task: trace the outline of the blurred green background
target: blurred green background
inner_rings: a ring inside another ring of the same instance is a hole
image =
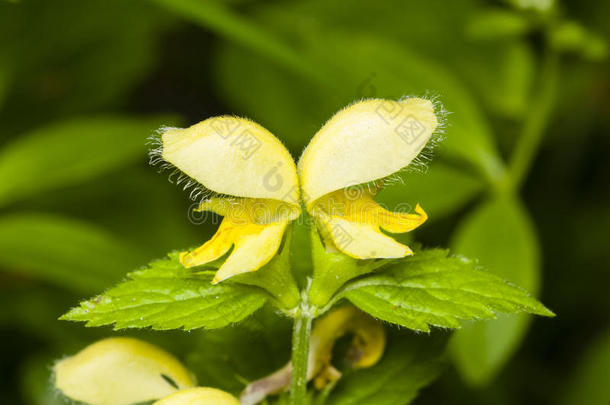
[[[604,0],[416,1],[273,0],[25,0],[0,2],[0,345],[1,359],[0,404],[63,404],[48,385],[51,362],[113,332],[55,320],[77,302],[119,282],[126,273],[171,250],[199,244],[215,229],[213,223],[193,224],[188,220],[189,197],[148,165],[146,138],[162,125],[189,125],[216,114],[245,115],[265,126],[283,140],[296,158],[323,122],[344,105],[366,97],[436,96],[449,112],[446,140],[437,147],[432,164],[406,175],[405,184],[386,189],[380,197],[388,204],[420,202],[432,218],[414,237],[428,246],[450,246],[456,251],[480,259],[489,269],[537,293],[558,316],[555,320],[512,317],[465,327],[450,339],[443,376],[422,391],[415,404],[610,404],[610,274],[610,181],[610,72],[608,60],[610,2]],[[218,375],[198,375],[200,381],[238,392],[243,386],[231,372],[254,378],[287,361],[288,332],[282,323],[273,335],[262,312],[254,322],[266,332],[252,336],[267,345],[267,350],[255,353],[225,333],[133,333],[168,348],[197,370],[197,362],[220,362]],[[265,367],[247,371],[255,356]]]

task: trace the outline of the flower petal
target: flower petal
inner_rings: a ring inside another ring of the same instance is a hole
[[[218,271],[213,284],[237,274],[254,271],[266,264],[277,252],[287,223],[300,215],[300,193],[295,163],[290,154],[277,138],[264,128],[249,120],[228,116],[221,116],[208,119],[186,129],[171,128],[164,130],[159,139],[160,148],[152,152],[153,158],[169,163],[206,189],[227,197],[214,197],[202,203],[198,211],[209,210],[225,216],[215,236],[199,248],[181,255],[183,265],[190,267],[206,264],[223,256],[233,247],[232,252]]]
[[[271,199],[287,202],[299,206],[299,195],[298,178],[294,162],[290,154],[280,141],[263,127],[247,119],[229,116],[220,116],[207,119],[186,129],[170,128],[163,131],[159,140],[159,148],[151,152],[153,162],[160,159],[174,166],[207,189],[216,193],[240,197]]]
[[[154,400],[171,394],[180,389],[193,387],[195,383],[190,373],[174,356],[151,344],[132,338],[112,338],[99,341],[87,347],[77,354],[60,361],[54,366],[56,387],[72,399],[95,405],[124,405]]]
[[[400,213],[392,212],[379,205],[373,198],[377,190],[368,191],[360,190],[360,194],[353,198],[347,190],[338,190],[317,200],[311,211],[327,249],[335,248],[352,257],[359,259],[384,258],[395,258],[407,256],[413,254],[412,250],[407,246],[382,233],[381,229],[394,233],[402,233],[410,231],[416,228],[427,220],[427,214],[418,204],[415,209],[416,214]]]
[[[216,198],[202,203],[198,210],[210,210],[225,216],[216,233],[212,238],[200,247],[190,252],[183,252],[180,257],[182,263],[186,268],[202,265],[218,259],[224,255],[233,247],[233,251],[218,270],[212,283],[215,284],[232,276],[257,270],[271,260],[280,247],[284,232],[289,221],[293,219],[296,212],[289,208],[283,212],[281,204],[273,203],[267,200],[244,199],[228,201]],[[273,223],[269,218],[275,219]]]
[[[377,320],[348,304],[333,310],[323,317],[317,320],[312,331],[310,341],[310,352],[308,374],[312,376],[321,374],[322,378],[335,375],[337,371],[332,369],[331,362],[332,351],[336,341],[345,334],[350,333],[354,335],[347,353],[347,360],[351,367],[355,369],[370,367],[379,361],[385,349],[386,337],[384,328]]]
[[[183,390],[164,398],[154,403],[153,405],[240,405],[239,401],[230,394],[219,389],[203,387],[197,387]]]
[[[352,257],[359,259],[386,258],[399,258],[414,254],[408,246],[404,245],[385,235],[379,231],[378,227],[367,224],[361,224],[334,217],[328,217],[317,221],[318,227],[325,241],[327,247],[335,247],[340,251]]]
[[[321,197],[329,193],[351,186],[384,178],[407,166],[422,150],[438,126],[438,122],[432,101],[420,98],[407,98],[399,101],[376,99],[365,100],[352,105],[335,114],[317,133],[306,148],[299,161],[298,168],[304,199],[308,209]]]
[[[256,235],[247,235],[236,241],[234,250],[216,274],[212,283],[214,284],[226,279],[234,275],[254,271],[258,269],[270,261],[277,252],[280,246],[287,222],[279,222],[272,224],[263,226]]]

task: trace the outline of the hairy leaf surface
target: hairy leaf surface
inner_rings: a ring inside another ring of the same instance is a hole
[[[268,296],[261,288],[225,283],[210,285],[215,271],[186,269],[180,264],[177,253],[171,253],[168,258],[152,262],[149,267],[129,274],[128,280],[103,294],[83,302],[60,319],[87,322],[86,326],[98,326],[114,324],[115,329],[150,327],[157,330],[206,328],[207,329],[221,328],[244,319],[264,305]]]
[[[449,256],[447,250],[434,249],[425,251],[421,251],[378,274],[362,278],[347,285],[339,297],[343,296],[363,310],[380,319],[416,330],[428,332],[431,326],[454,328],[460,328],[460,320],[493,319],[499,313],[510,313],[527,312],[547,316],[553,316],[551,312],[524,290],[479,267],[476,262],[461,257]]]

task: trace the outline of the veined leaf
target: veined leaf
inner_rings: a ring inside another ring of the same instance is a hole
[[[0,205],[43,192],[55,188],[85,181],[138,159],[145,159],[146,140],[150,133],[162,125],[170,124],[168,117],[139,119],[120,117],[89,117],[60,122],[45,127],[24,135],[4,147],[0,152]]]
[[[499,199],[483,204],[458,227],[452,244],[456,252],[479,259],[481,264],[497,275],[511,280],[525,288],[533,294],[538,293],[539,281],[539,259],[538,245],[534,229],[526,213],[517,201],[510,199]],[[450,344],[451,352],[459,372],[467,382],[473,385],[482,385],[490,381],[517,348],[527,331],[531,318],[526,315],[518,315],[483,323],[469,324],[455,334]]]
[[[141,262],[143,258],[138,251],[121,240],[91,224],[58,216],[38,214],[13,214],[0,218],[0,265],[4,271],[36,278],[81,293],[90,293],[103,288],[120,278],[124,272]]]
[[[381,361],[373,367],[357,371],[343,376],[325,403],[335,405],[353,405],[364,404],[387,405],[405,405],[411,402],[416,396],[419,390],[434,380],[441,371],[443,367],[442,355],[444,351],[446,340],[446,336],[417,336],[411,333],[391,331],[386,351]]]
[[[264,305],[268,296],[261,288],[225,283],[210,285],[215,271],[207,270],[185,269],[179,261],[178,253],[174,252],[167,258],[154,261],[146,268],[129,274],[128,280],[101,295],[83,302],[59,319],[75,321],[85,321],[88,327],[114,324],[115,329],[151,327],[156,330],[205,328],[210,329],[219,328],[241,321]]]
[[[348,284],[337,298],[345,297],[364,311],[382,320],[404,326],[414,330],[428,332],[431,326],[454,328],[460,328],[460,320],[491,319],[495,318],[497,313],[507,313],[528,312],[551,317],[553,313],[522,289],[489,272],[482,269],[473,261],[460,257],[448,256],[447,250],[433,249],[418,252],[413,256],[407,258],[377,274],[365,277]]]

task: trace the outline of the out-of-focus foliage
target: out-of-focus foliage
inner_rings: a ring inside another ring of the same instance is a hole
[[[610,337],[606,332],[586,350],[582,359],[574,372],[570,382],[561,392],[563,397],[559,403],[565,405],[578,404],[586,397],[587,402],[593,404],[604,404],[610,402],[610,393],[604,383],[604,377],[610,373]]]
[[[5,145],[0,156],[0,204],[5,205],[14,201],[35,195],[59,187],[87,181],[111,170],[116,170],[129,163],[141,158],[145,152],[141,134],[167,123],[169,119],[139,120],[110,117],[88,117],[72,121],[58,123],[46,126],[42,130],[29,134],[24,134],[16,141]]]
[[[145,259],[140,251],[128,242],[92,224],[71,218],[45,214],[26,213],[6,215],[0,218],[0,262],[7,271],[40,279],[57,286],[77,292],[93,292],[100,289],[107,288],[108,284],[123,276],[129,265],[137,266]]]
[[[458,252],[477,258],[489,269],[541,295],[542,301],[560,316],[551,320],[510,317],[462,329],[450,339],[447,359],[441,356],[442,344],[434,346],[420,338],[392,332],[387,356],[377,367],[347,375],[330,395],[328,403],[356,403],[377,389],[366,384],[368,373],[382,373],[389,382],[405,381],[389,391],[385,403],[398,405],[437,376],[443,362],[448,371],[417,398],[416,403],[488,404],[607,403],[607,327],[610,319],[608,230],[610,226],[609,162],[610,138],[610,80],[608,54],[610,2],[598,0],[572,1],[525,0],[389,1],[296,0],[291,2],[187,0],[25,0],[0,2],[0,280],[2,363],[0,403],[49,404],[62,403],[48,385],[51,361],[116,332],[57,321],[57,317],[82,298],[119,282],[128,272],[173,248],[193,246],[216,227],[209,221],[198,226],[189,221],[187,196],[147,165],[145,140],[160,125],[191,124],[220,112],[248,116],[276,133],[297,157],[317,128],[339,108],[359,98],[411,95],[435,95],[448,111],[446,138],[433,153],[434,163],[404,174],[403,183],[384,189],[379,199],[390,207],[401,202],[420,203],[432,217],[414,238],[430,246],[449,244]],[[237,393],[247,383],[281,366],[288,359],[289,325],[264,309],[240,326],[219,331],[161,334],[144,331],[132,332],[177,354],[196,374],[200,383]],[[548,54],[555,55],[560,79],[549,86]],[[413,367],[392,363],[392,352],[405,356],[413,350]],[[514,152],[527,157],[531,149],[533,160],[514,163]],[[210,373],[208,363],[216,361],[218,373]],[[522,134],[532,141],[523,147]]]
[[[514,282],[533,293],[538,293],[540,280],[539,270],[538,243],[530,220],[520,203],[512,199],[498,198],[481,205],[458,225],[454,237],[453,246],[456,252],[479,259],[481,264],[491,269],[501,276]],[[517,348],[522,339],[531,319],[526,315],[519,315],[482,323],[473,324],[454,334],[451,350],[457,366],[465,378],[474,384],[482,384],[493,378],[498,369]]]

